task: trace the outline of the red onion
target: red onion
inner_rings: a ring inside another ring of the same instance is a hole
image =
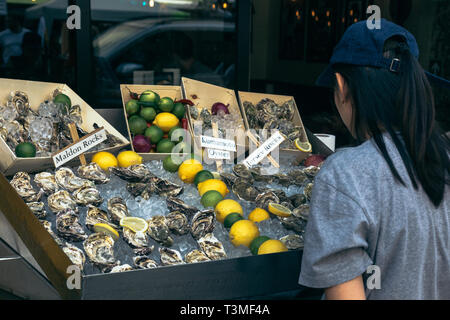
[[[307,158],[304,163],[305,167],[314,166],[320,166],[323,161],[325,161],[326,157],[322,155],[319,155],[315,154],[317,155],[312,155]]]
[[[224,103],[217,102],[212,106],[212,110],[211,111],[212,115],[217,115],[217,114],[219,110],[222,110],[226,113],[224,114],[228,114],[230,113],[228,109],[229,103],[228,105],[222,104]]]
[[[143,135],[136,135],[133,140],[133,146],[135,151],[139,153],[147,153],[150,151],[151,147],[150,140],[149,142],[148,138]]]

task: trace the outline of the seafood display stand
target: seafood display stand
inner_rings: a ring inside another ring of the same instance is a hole
[[[297,284],[300,270],[302,250],[291,250],[286,252],[209,261],[204,263],[198,263],[164,266],[151,269],[137,269],[126,272],[110,273],[81,274],[80,288],[68,286],[72,274],[66,271],[73,263],[33,213],[4,175],[0,173],[0,192],[1,196],[0,207],[0,287],[20,296],[33,299],[206,299],[233,299],[259,297],[278,293],[297,291],[302,288]],[[317,138],[306,129],[307,136],[313,148],[313,153],[319,153],[326,156],[332,152]]]

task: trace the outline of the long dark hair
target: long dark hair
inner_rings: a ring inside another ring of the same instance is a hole
[[[438,207],[443,200],[446,186],[450,184],[449,176],[450,172],[450,138],[441,132],[435,120],[435,112],[434,97],[431,86],[423,69],[417,60],[410,52],[405,41],[400,37],[394,37],[385,42],[384,56],[390,59],[397,58],[402,62],[400,72],[392,72],[386,69],[348,65],[334,65],[334,71],[341,74],[348,85],[353,107],[353,117],[352,126],[355,137],[359,143],[366,141],[368,136],[372,137],[382,154],[396,180],[406,186],[395,167],[387,151],[382,135],[385,131],[390,135],[403,161],[414,188],[418,189],[418,181],[434,205]],[[397,132],[401,134],[403,141],[398,137]]]

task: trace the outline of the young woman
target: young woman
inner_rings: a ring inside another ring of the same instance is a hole
[[[325,299],[450,299],[450,139],[438,130],[434,117],[434,98],[427,75],[418,62],[418,48],[415,39],[407,30],[383,19],[380,30],[368,28],[365,21],[350,26],[335,49],[329,67],[319,79],[318,84],[333,87],[336,107],[345,125],[360,144],[356,147],[342,150],[327,159],[315,181],[312,197],[310,215],[305,236],[305,245],[299,282],[306,287],[325,288]]]

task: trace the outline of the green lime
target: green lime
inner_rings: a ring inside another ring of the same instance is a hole
[[[150,90],[145,90],[140,96],[139,103],[144,106],[151,107],[156,107],[158,104],[160,100],[160,96],[156,93]]]
[[[203,170],[199,172],[198,172],[195,177],[194,179],[194,183],[196,186],[200,183],[207,180],[214,179],[214,178],[213,174],[209,171],[207,170]]]
[[[150,107],[143,107],[140,112],[140,116],[148,122],[152,122],[154,120],[156,116],[156,112],[154,108]]]
[[[177,118],[182,119],[184,117],[186,109],[184,105],[183,104],[178,102],[179,103],[175,103],[173,108],[172,112]]]
[[[127,102],[125,106],[126,110],[126,112],[129,117],[138,113],[140,109],[140,107],[137,101],[135,100],[131,100]]]
[[[244,219],[240,213],[235,212],[233,213],[228,214],[224,220],[224,227],[227,228],[231,228],[234,223],[240,220],[242,220]]]
[[[176,142],[178,141],[172,140],[172,135],[174,131],[178,129],[183,129],[179,126],[174,126],[176,127],[171,128],[169,132],[168,133],[168,138],[172,141]],[[183,141],[183,136],[179,136],[178,142],[179,142]]]
[[[172,150],[175,145],[176,144],[168,139],[162,139],[157,145],[156,151],[159,153],[171,153]]]
[[[168,155],[163,161],[163,167],[166,171],[174,173],[175,171],[176,173],[178,169],[180,165],[181,164],[176,164],[173,160],[171,155]]]
[[[258,236],[252,241],[249,248],[253,255],[257,255],[259,247],[266,241],[271,239],[270,237],[266,236]]]
[[[156,144],[160,142],[164,134],[164,133],[160,128],[155,125],[152,125],[146,129],[144,135],[149,138],[152,144]]]
[[[211,190],[205,193],[204,193],[201,199],[201,202],[204,207],[212,207],[214,208],[217,204],[218,203],[223,200],[223,197],[221,193],[215,190]]]
[[[173,108],[174,108],[174,104],[172,99],[168,97],[165,97],[161,99],[158,104],[159,109],[164,112],[172,112]]]
[[[145,131],[147,127],[147,123],[146,120],[141,117],[137,115],[132,115],[128,120],[130,131],[133,135],[139,135],[144,134]]]
[[[31,158],[36,156],[36,148],[33,144],[28,142],[23,142],[25,143],[21,143],[16,146],[15,151],[16,156],[22,158]]]
[[[54,97],[53,102],[56,104],[60,103],[65,105],[69,108],[71,108],[72,105],[71,100],[67,95],[61,93]]]

